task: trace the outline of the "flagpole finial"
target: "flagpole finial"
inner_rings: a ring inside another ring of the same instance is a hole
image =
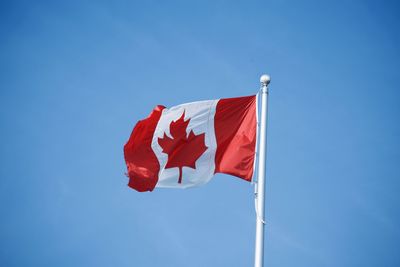
[[[270,83],[271,79],[269,75],[265,74],[264,74],[260,77],[260,81],[263,86],[266,86]]]

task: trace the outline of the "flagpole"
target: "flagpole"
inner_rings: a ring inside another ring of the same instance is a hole
[[[265,223],[264,218],[264,210],[265,188],[265,176],[266,154],[266,140],[267,122],[268,100],[268,86],[271,80],[269,75],[264,74],[260,77],[261,87],[261,112],[259,138],[259,147],[258,170],[258,177],[256,187],[256,228],[255,256],[255,267],[263,267],[264,249],[264,227]]]

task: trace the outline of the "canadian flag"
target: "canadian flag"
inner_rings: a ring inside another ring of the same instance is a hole
[[[128,172],[129,180],[128,186],[141,192],[146,191],[152,191],[155,187],[174,188],[187,188],[201,185],[210,181],[215,173],[223,173],[233,175],[248,181],[252,180],[255,156],[257,125],[257,97],[251,96],[194,102],[183,104],[169,108],[162,106],[156,106],[149,116],[136,124],[128,141],[124,147],[124,154]]]

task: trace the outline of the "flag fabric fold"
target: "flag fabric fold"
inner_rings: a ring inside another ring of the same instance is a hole
[[[141,192],[146,191],[152,191],[155,187],[174,188],[185,188],[199,186],[210,181],[215,173],[223,173],[233,175],[248,181],[252,180],[256,143],[256,96],[241,97],[194,102],[183,104],[169,108],[157,105],[148,117],[138,122],[134,128],[128,141],[124,147],[124,154],[128,172],[129,180],[128,186]]]

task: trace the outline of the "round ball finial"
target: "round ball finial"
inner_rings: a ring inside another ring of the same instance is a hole
[[[268,85],[270,83],[271,79],[269,75],[265,74],[261,76],[260,79],[261,84],[266,85]]]

